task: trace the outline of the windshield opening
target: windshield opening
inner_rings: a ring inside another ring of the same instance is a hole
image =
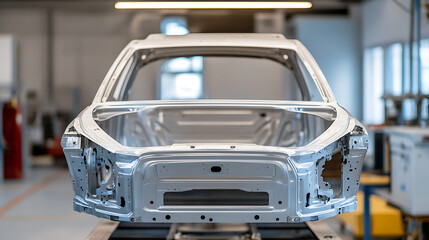
[[[234,49],[228,56],[228,51],[207,51],[203,54],[178,55],[175,51],[163,52],[159,50],[153,52],[143,51],[137,51],[126,63],[108,96],[107,101],[170,100],[221,99],[277,100],[306,101],[324,101],[310,74],[296,52],[291,50],[273,51],[270,58],[256,54],[251,56],[245,55],[247,51]]]

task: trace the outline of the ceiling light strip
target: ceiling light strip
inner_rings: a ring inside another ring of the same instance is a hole
[[[309,2],[284,2],[246,1],[248,2],[240,1],[191,1],[193,2],[187,1],[145,1],[143,2],[118,2],[114,5],[116,9],[296,9],[311,8],[312,4]]]

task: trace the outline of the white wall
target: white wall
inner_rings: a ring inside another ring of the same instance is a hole
[[[395,1],[389,0],[373,0],[364,2],[362,6],[362,42],[364,47],[370,47],[380,45],[385,45],[396,42],[409,42],[410,22],[410,13],[402,9]],[[422,6],[421,19],[421,28],[422,38],[429,38],[429,22],[426,16],[426,8]],[[408,9],[410,9],[410,0],[397,0]]]
[[[204,78],[206,94],[207,98],[222,99],[283,99],[284,79],[284,66],[268,60],[256,59],[230,58],[220,57],[204,58]]]
[[[348,17],[303,16],[294,17],[292,24],[295,30],[295,37],[304,44],[316,60],[328,81],[331,88],[339,104],[348,110],[354,116],[360,120],[362,117],[362,98],[361,49],[361,39],[359,19]]]
[[[0,33],[11,34],[15,36],[17,40],[17,57],[18,69],[17,78],[19,83],[24,84],[27,89],[31,89],[36,91],[40,94],[43,93],[47,79],[47,54],[46,56],[47,48],[46,33],[47,29],[46,24],[46,16],[45,11],[41,10],[15,9],[0,9]]]
[[[90,104],[105,75],[113,62],[123,48],[129,41],[129,19],[127,15],[115,12],[104,13],[104,12],[97,13],[87,12],[55,12],[54,17],[54,80],[56,92],[55,97],[57,100],[57,108],[71,110],[69,103],[73,102],[73,89],[79,87],[81,91],[80,108]]]
[[[28,91],[35,90],[41,103],[39,111],[43,111],[52,107],[66,111],[81,110],[86,106],[90,104],[102,80],[116,57],[129,41],[135,38],[144,38],[150,33],[159,31],[160,15],[151,15],[125,11],[105,10],[96,11],[84,10],[53,10],[53,17],[53,72],[55,95],[55,102],[47,102],[48,67],[47,56],[48,51],[47,34],[47,11],[43,9],[0,9],[0,33],[12,34],[16,36],[18,48],[18,82]],[[73,89],[80,89],[80,102],[73,103]]]
[[[16,59],[16,46],[15,39],[13,35],[4,34],[0,34],[0,100],[5,100],[10,99],[13,89],[15,85],[16,73],[15,63]]]
[[[158,93],[158,79],[160,78],[161,68],[162,64],[166,61],[155,61],[144,66],[139,70],[133,83],[130,91],[129,100],[153,100],[159,98]]]

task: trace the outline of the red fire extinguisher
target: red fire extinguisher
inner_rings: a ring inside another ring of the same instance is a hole
[[[22,116],[20,108],[16,102],[16,100],[12,100],[12,101],[3,105],[2,114],[4,149],[3,157],[4,161],[4,179],[16,179],[22,177],[22,139],[21,134]]]

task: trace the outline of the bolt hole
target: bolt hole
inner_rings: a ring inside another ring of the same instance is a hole
[[[278,201],[278,204],[282,204],[282,201]]]
[[[153,221],[156,221],[156,218],[152,218]]]
[[[276,221],[279,221],[279,218],[276,218]]]
[[[196,147],[194,146],[190,146],[191,149],[194,149]]]
[[[201,219],[204,220],[205,218],[205,216],[203,215],[201,215]]]
[[[168,221],[169,219],[170,221],[171,217],[170,215],[166,215],[165,217]]]
[[[151,201],[150,200],[150,204],[153,204],[155,202]]]
[[[212,222],[214,220],[211,218],[209,218],[209,221]]]
[[[217,173],[222,171],[222,168],[219,166],[212,166],[211,168],[211,172],[216,172]]]
[[[260,218],[259,215],[255,215],[254,218],[256,220],[258,220]]]

